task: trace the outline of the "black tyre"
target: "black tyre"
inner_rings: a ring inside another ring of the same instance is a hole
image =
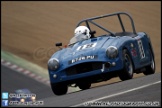
[[[90,88],[91,87],[91,83],[89,82],[81,82],[76,85],[78,85],[80,89],[85,90]]]
[[[68,87],[66,84],[51,84],[51,86],[52,90],[55,95],[63,95],[67,93]]]
[[[155,72],[155,61],[152,54],[150,50],[149,50],[151,57],[151,64],[147,66],[146,67],[146,71],[143,72],[144,75],[148,75],[156,73]]]
[[[124,69],[123,67],[122,71],[119,72],[119,77],[122,81],[132,79],[133,77],[133,63],[131,58],[129,54],[127,49],[124,49],[123,52],[123,59]]]

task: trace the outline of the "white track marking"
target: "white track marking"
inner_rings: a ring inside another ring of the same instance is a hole
[[[31,73],[31,72],[27,70],[22,73],[27,74]]]
[[[12,64],[10,62],[6,62],[5,61],[4,65],[8,66]]]
[[[32,77],[37,76],[33,73],[32,73],[28,76]]]
[[[38,80],[42,78],[41,76],[37,76],[36,79]]]
[[[19,72],[22,72],[24,69],[20,67],[17,69],[15,69]]]
[[[19,66],[16,65],[13,65],[9,68],[15,69]]]
[[[4,62],[4,59],[1,59],[1,63]]]
[[[99,98],[89,101],[86,101],[86,103],[93,103],[93,102],[105,99],[119,95],[127,93],[133,91],[147,87],[155,84],[161,83],[161,81],[156,81],[158,82],[155,82],[148,84],[138,87],[131,89],[121,92],[110,95]],[[83,106],[85,102],[81,103],[70,107],[74,107]]]

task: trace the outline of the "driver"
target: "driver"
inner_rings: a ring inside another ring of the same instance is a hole
[[[79,26],[75,29],[74,34],[74,36],[70,41],[69,45],[76,43],[76,42],[88,39],[91,37],[90,32],[90,30],[85,26]]]
[[[75,29],[74,33],[74,35],[78,40],[82,40],[89,39],[91,37],[90,32],[90,30],[85,26],[79,26]]]

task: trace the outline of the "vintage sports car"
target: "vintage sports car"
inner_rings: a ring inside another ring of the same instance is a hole
[[[77,25],[77,27],[83,28],[87,27],[86,32],[83,33],[82,29],[77,32],[81,32],[78,36],[73,36],[69,43],[67,47],[61,48],[62,43],[56,43],[60,50],[52,55],[48,62],[48,69],[50,80],[51,87],[55,95],[62,95],[67,93],[68,86],[75,85],[74,87],[78,87],[83,90],[89,89],[92,83],[94,83],[108,80],[113,77],[119,77],[122,81],[134,78],[133,77],[133,73],[139,73],[143,72],[145,75],[154,74],[155,72],[155,63],[154,54],[150,38],[145,32],[136,32],[133,20],[129,14],[125,12],[115,12],[117,13],[108,14],[94,17],[85,19],[80,21]],[[96,22],[94,21],[100,19],[113,17],[115,15],[121,28],[121,32],[113,32],[104,27]],[[123,16],[129,19],[131,27],[130,27],[132,31],[126,31],[125,27],[122,20]],[[98,28],[105,32],[101,35],[95,36],[98,31],[94,30],[94,27]],[[87,37],[86,34],[91,34]]]

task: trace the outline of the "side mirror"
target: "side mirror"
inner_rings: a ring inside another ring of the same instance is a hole
[[[56,43],[55,46],[62,46],[62,43]]]
[[[60,50],[63,49],[59,46],[62,46],[62,43],[56,43],[55,46],[60,48]]]

